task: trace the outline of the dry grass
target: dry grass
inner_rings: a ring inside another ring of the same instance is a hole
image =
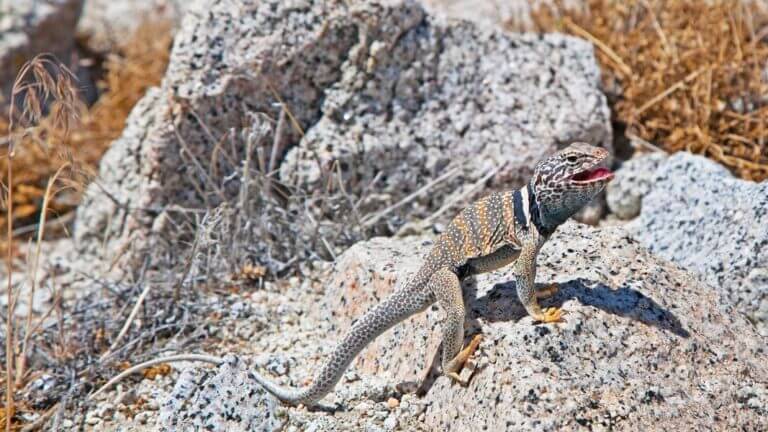
[[[94,174],[100,158],[113,140],[121,134],[130,111],[150,86],[159,85],[167,65],[172,40],[170,24],[164,22],[144,24],[119,52],[110,54],[103,65],[105,72],[103,81],[98,84],[103,93],[93,106],[83,110],[79,118],[67,125],[62,124],[60,112],[55,106],[50,115],[40,119],[36,128],[27,132],[19,144],[13,161],[16,174],[13,184],[14,207],[13,216],[18,233],[30,231],[23,227],[36,224],[40,215],[46,181],[65,163],[70,163],[72,168],[65,179],[74,180],[68,185],[77,187]],[[72,211],[79,200],[79,189],[75,188],[74,193],[64,194],[51,201],[49,209],[56,219]],[[8,134],[8,121],[0,118],[0,136]],[[0,169],[6,170],[6,160],[0,162]],[[4,215],[0,223],[5,224]]]
[[[104,65],[106,72],[102,96],[92,107],[86,109],[80,101],[74,73],[50,55],[39,55],[22,67],[14,84],[7,117],[0,124],[2,143],[6,148],[0,163],[0,168],[6,173],[3,183],[1,223],[5,224],[7,236],[0,244],[6,258],[8,307],[5,316],[5,347],[4,405],[0,410],[0,419],[8,432],[21,426],[17,415],[28,411],[24,402],[16,401],[17,391],[34,377],[28,356],[34,335],[40,331],[42,321],[56,308],[60,329],[64,329],[64,318],[61,314],[59,293],[54,292],[54,307],[41,317],[33,320],[32,302],[35,292],[41,244],[46,233],[47,219],[73,210],[85,180],[94,174],[96,165],[111,141],[120,135],[129,112],[150,86],[159,84],[167,64],[171,40],[170,26],[166,24],[148,24],[137,31],[136,36],[117,53],[109,56]],[[11,277],[15,264],[14,240],[17,234],[37,231],[37,247],[33,252],[29,286],[27,316],[19,321],[15,319],[19,293],[15,292]],[[62,337],[58,348],[47,351],[62,359],[72,357]],[[60,200],[63,191],[75,190],[67,200]]]
[[[534,17],[542,30],[560,30],[591,40],[595,45],[607,90],[618,88],[619,95],[613,106],[617,119],[627,124],[628,131],[671,152],[684,150],[705,155],[722,163],[742,178],[758,181],[768,179],[768,124],[768,88],[764,70],[768,62],[768,12],[741,0],[684,0],[672,2],[660,0],[588,0],[586,9],[575,11],[559,7],[540,9]]]

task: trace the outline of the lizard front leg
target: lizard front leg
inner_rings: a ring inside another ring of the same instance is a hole
[[[463,385],[468,383],[460,377],[458,373],[477,348],[482,338],[477,334],[467,347],[461,350],[464,338],[465,308],[459,278],[451,269],[446,268],[436,271],[430,280],[430,286],[435,297],[446,313],[446,317],[442,325],[442,369],[444,374]]]
[[[538,303],[537,298],[544,298],[555,293],[557,289],[555,285],[543,290],[537,290],[535,285],[536,263],[536,258],[538,251],[534,245],[524,245],[515,264],[516,281],[516,285],[518,297],[524,307],[528,313],[534,320],[545,323],[556,322],[563,322],[562,315],[564,314],[560,308],[547,308],[542,310]]]

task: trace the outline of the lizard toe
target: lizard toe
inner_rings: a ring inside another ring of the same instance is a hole
[[[565,319],[562,317],[567,313],[560,308],[553,307],[543,309],[541,315],[535,318],[536,322],[546,323],[550,323],[565,322]]]

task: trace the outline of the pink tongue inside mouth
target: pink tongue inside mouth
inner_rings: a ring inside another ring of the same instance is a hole
[[[601,167],[593,170],[577,174],[574,179],[578,181],[592,181],[612,177],[613,173],[606,168]]]

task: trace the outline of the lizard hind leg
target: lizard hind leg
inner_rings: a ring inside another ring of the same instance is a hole
[[[463,385],[467,382],[461,378],[458,373],[477,348],[481,340],[481,336],[477,334],[466,348],[462,349],[464,334],[465,309],[460,282],[457,275],[451,269],[446,268],[435,272],[430,280],[430,287],[439,304],[446,311],[446,317],[442,325],[442,357],[441,361],[443,373],[452,379],[458,381]]]
[[[542,285],[537,284],[536,289],[536,298],[540,300],[545,299],[551,297],[555,295],[559,292],[559,285],[556,283],[551,283],[549,284],[540,284]]]

